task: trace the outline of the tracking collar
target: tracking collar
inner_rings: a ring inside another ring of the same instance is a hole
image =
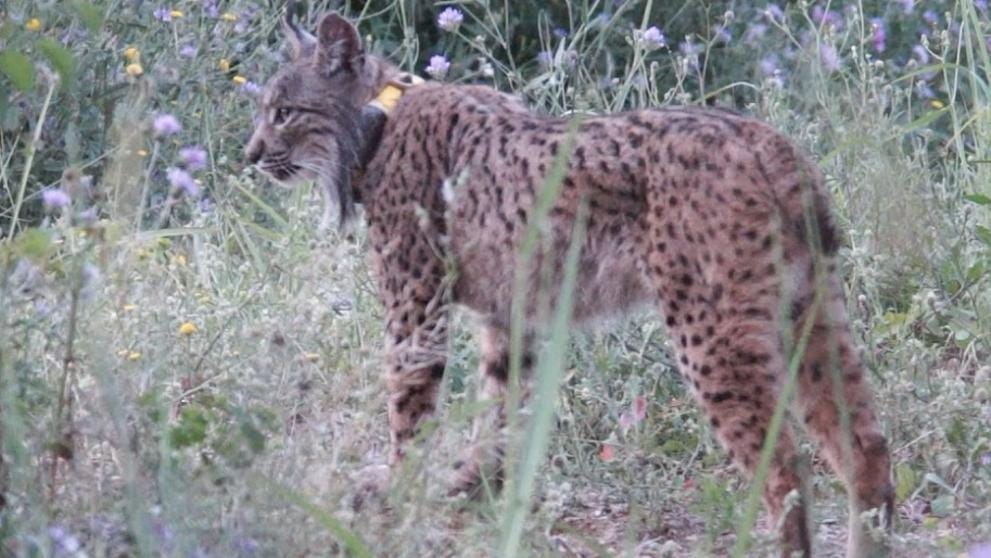
[[[407,90],[411,88],[425,83],[425,80],[413,74],[403,72],[388,82],[373,100],[367,104],[380,110],[387,115],[391,113]]]

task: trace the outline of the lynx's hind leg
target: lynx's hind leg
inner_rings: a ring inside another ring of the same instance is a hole
[[[799,373],[799,387],[797,401],[797,413],[810,436],[817,441],[827,461],[847,487],[850,514],[847,557],[852,558],[870,558],[888,555],[885,546],[873,540],[860,519],[860,514],[869,510],[878,510],[881,528],[889,528],[893,511],[893,489],[888,446],[874,411],[871,392],[851,332],[839,279],[831,271],[822,281],[822,307],[815,312],[807,306],[808,298],[800,298],[794,309],[799,330],[810,319],[815,319]]]
[[[702,274],[685,246],[667,239],[665,251],[656,250],[649,255],[649,268],[659,296],[680,369],[709,420],[716,436],[737,466],[750,476],[755,473],[785,374],[786,364],[780,337],[780,321],[776,319],[779,297],[777,272],[769,273],[770,258],[746,258]],[[774,522],[781,525],[780,536],[784,557],[796,552],[809,557],[811,545],[797,452],[790,429],[785,423],[777,438],[764,491],[764,500]],[[789,494],[797,493],[798,500],[789,507]]]

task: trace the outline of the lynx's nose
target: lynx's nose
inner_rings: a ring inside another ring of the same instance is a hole
[[[263,139],[256,133],[254,133],[245,148],[245,158],[248,164],[255,164],[262,159],[265,153],[265,144]]]

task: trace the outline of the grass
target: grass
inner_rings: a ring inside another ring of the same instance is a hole
[[[349,236],[316,231],[322,209],[314,189],[274,190],[238,162],[251,122],[251,82],[261,82],[278,61],[277,13],[262,2],[222,2],[176,1],[171,22],[153,18],[155,6],[108,0],[62,3],[14,1],[4,7],[0,38],[5,53],[0,59],[0,356],[0,554],[18,556],[525,555],[726,556],[751,518],[746,485],[730,467],[668,360],[663,327],[649,314],[591,331],[567,331],[559,321],[542,359],[534,406],[517,417],[516,462],[506,495],[471,504],[444,496],[443,478],[466,441],[475,405],[477,356],[468,317],[455,319],[442,411],[388,495],[368,491],[372,464],[385,462],[388,439],[381,360],[380,309],[363,255],[367,248],[361,227]],[[841,254],[848,299],[893,453],[898,508],[892,542],[897,556],[959,556],[991,541],[991,130],[987,13],[977,1],[916,3],[910,15],[884,3],[832,3],[841,24],[793,8],[782,19],[739,4],[730,15],[703,3],[621,3],[615,10],[596,2],[549,3],[543,15],[477,2],[418,5],[381,2],[349,6],[379,50],[410,70],[421,71],[430,55],[445,53],[453,64],[447,81],[484,81],[522,94],[533,107],[551,113],[707,102],[732,106],[768,120],[807,147],[824,168],[847,238]],[[842,555],[846,499],[835,477],[813,458],[816,542],[820,555]],[[204,192],[194,198],[170,187],[166,174],[188,144],[205,148],[207,166],[191,173]],[[466,20],[456,32],[439,32],[432,22],[447,4],[463,9]],[[747,556],[774,553],[769,527],[759,518]],[[170,112],[184,125],[180,134],[155,137],[150,122]],[[664,27],[671,49],[637,40],[649,25]],[[71,207],[45,210],[42,200],[54,188],[70,194]],[[860,13],[883,18],[887,48],[878,52],[876,29]],[[126,47],[138,48],[142,75],[127,75]],[[757,64],[765,54],[787,52],[768,73]],[[767,29],[751,43],[743,42],[759,23]],[[687,33],[695,38],[682,50],[675,43]]]

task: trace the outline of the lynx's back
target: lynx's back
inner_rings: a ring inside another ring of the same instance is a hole
[[[836,239],[818,172],[793,145],[763,123],[722,110],[690,108],[639,111],[610,116],[581,116],[574,132],[569,131],[569,120],[532,114],[515,98],[484,87],[431,85],[410,91],[393,115],[379,153],[370,168],[383,173],[400,172],[410,190],[397,196],[373,195],[365,203],[371,216],[385,205],[426,209],[436,230],[446,235],[459,266],[455,300],[505,325],[519,246],[541,191],[559,154],[567,158],[566,172],[543,228],[550,234],[551,248],[540,251],[536,273],[547,273],[548,265],[557,280],[580,206],[586,206],[587,220],[575,314],[579,322],[621,312],[655,297],[649,285],[650,253],[654,253],[654,267],[672,269],[687,267],[696,275],[736,259],[748,260],[773,247],[772,236],[780,231],[789,250],[784,260],[809,262],[806,221],[817,224],[816,235],[827,252],[834,251]],[[380,175],[370,175],[369,191],[374,191]]]

